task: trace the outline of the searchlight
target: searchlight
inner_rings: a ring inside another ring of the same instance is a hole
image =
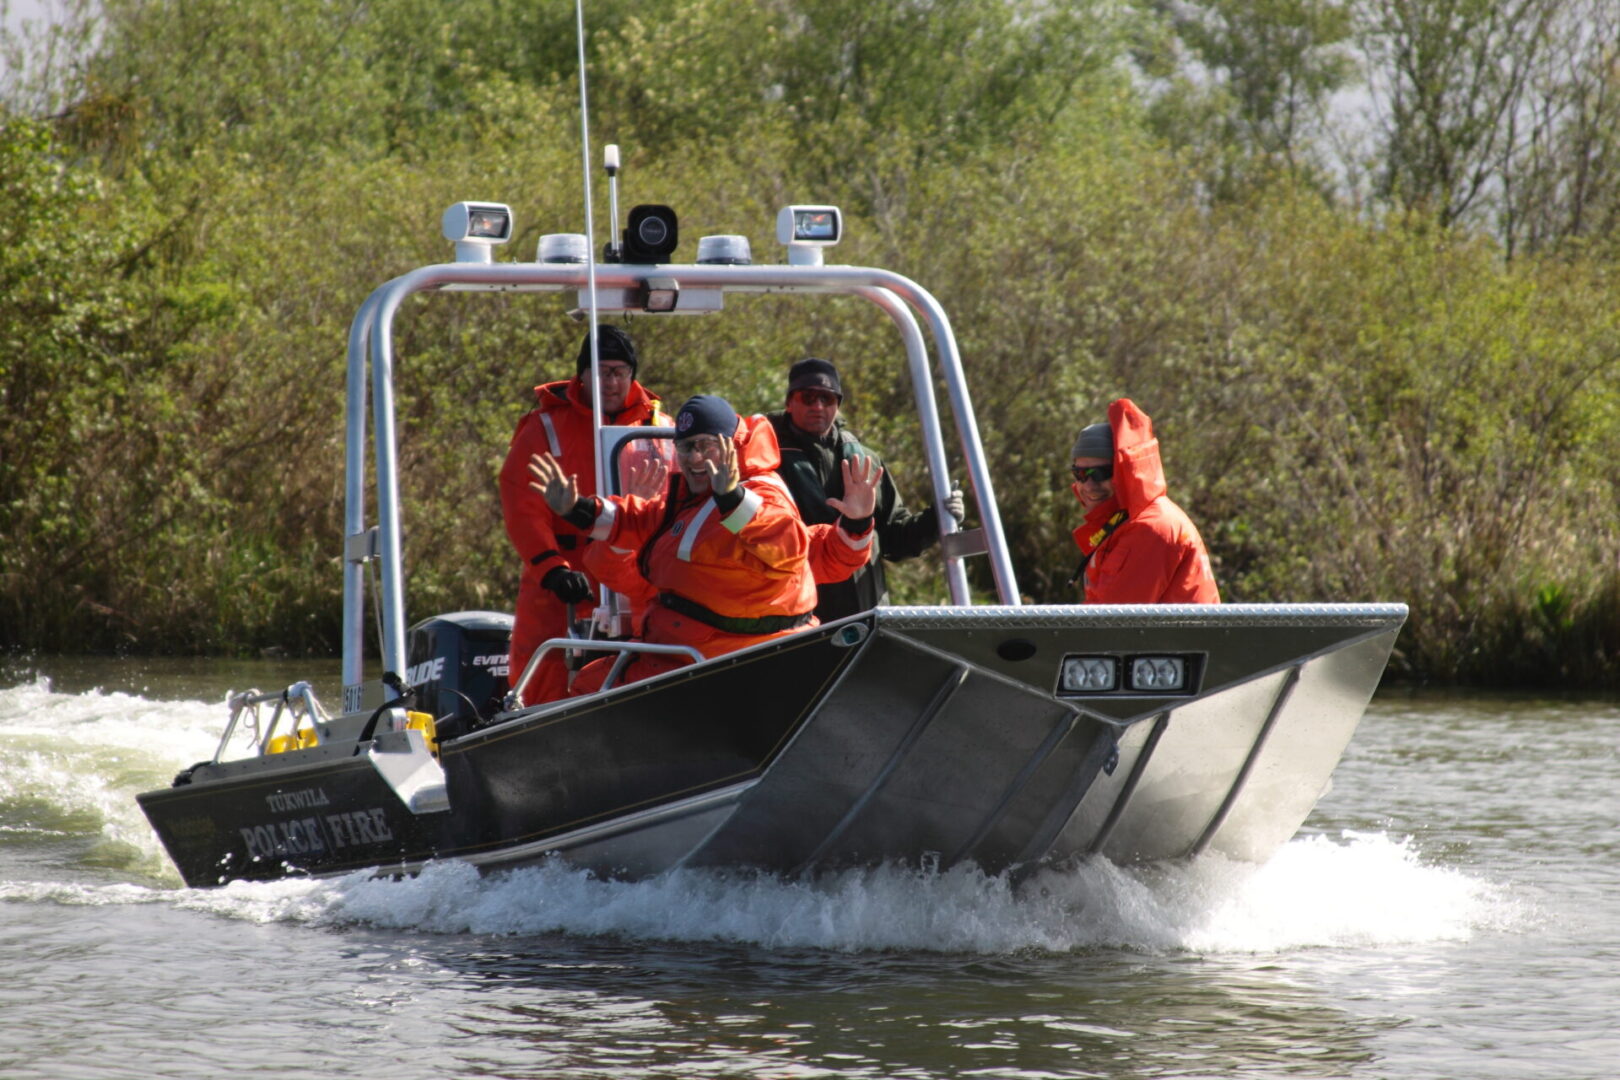
[[[788,263],[794,266],[823,266],[822,249],[836,245],[842,237],[842,217],[838,206],[791,205],[780,209],[777,219],[777,241],[788,247]]]
[[[514,229],[511,208],[504,204],[481,202],[459,202],[446,209],[441,220],[442,234],[455,245],[456,262],[466,263],[489,264],[493,262],[493,247],[509,240]]]

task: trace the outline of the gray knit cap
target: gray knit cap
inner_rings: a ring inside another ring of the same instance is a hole
[[[1098,422],[1087,426],[1081,431],[1073,447],[1071,458],[1096,458],[1110,460],[1114,457],[1113,433],[1109,424],[1105,422]]]

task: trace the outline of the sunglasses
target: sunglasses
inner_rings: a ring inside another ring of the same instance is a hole
[[[1085,467],[1079,466],[1071,466],[1071,472],[1076,481],[1080,483],[1093,482],[1103,482],[1111,479],[1113,472],[1113,465],[1102,465]]]
[[[687,456],[710,453],[718,450],[720,445],[719,437],[712,435],[700,435],[674,441],[674,450],[678,455]]]
[[[806,406],[812,406],[819,405],[823,407],[829,407],[836,406],[840,400],[837,395],[826,391],[810,389],[802,389],[795,392],[799,400]]]

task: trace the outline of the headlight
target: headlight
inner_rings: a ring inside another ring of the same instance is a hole
[[[1070,655],[1061,659],[1056,692],[1061,695],[1108,695],[1181,696],[1196,694],[1203,665],[1201,654],[1159,655]]]
[[[1060,691],[1070,693],[1090,693],[1113,691],[1118,685],[1118,660],[1112,657],[1071,657],[1064,658],[1060,678]]]
[[[1187,679],[1187,665],[1182,657],[1159,657],[1145,656],[1132,658],[1129,665],[1128,685],[1131,690],[1139,692],[1179,692],[1185,688]]]
[[[467,233],[469,238],[478,238],[506,240],[510,233],[510,212],[504,209],[477,209],[470,212],[468,216]]]
[[[676,310],[679,301],[680,291],[678,280],[672,277],[646,277],[638,293],[639,304],[646,312],[672,312]]]

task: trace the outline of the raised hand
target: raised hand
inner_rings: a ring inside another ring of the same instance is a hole
[[[557,460],[550,454],[533,454],[527,467],[534,478],[529,483],[530,488],[543,495],[549,508],[560,517],[573,509],[579,498],[577,478],[566,474]]]
[[[640,461],[633,461],[629,466],[624,485],[624,494],[649,500],[659,498],[666,491],[669,473],[668,465],[662,456],[652,456]]]
[[[842,499],[828,498],[827,505],[841,513],[844,517],[854,520],[870,517],[875,513],[879,485],[884,471],[873,457],[858,454],[854,459],[846,459],[841,462],[844,495]]]
[[[736,443],[732,438],[721,436],[719,440],[720,462],[718,466],[713,462],[705,459],[703,465],[710,478],[711,490],[712,495],[725,495],[734,490],[740,481]]]

